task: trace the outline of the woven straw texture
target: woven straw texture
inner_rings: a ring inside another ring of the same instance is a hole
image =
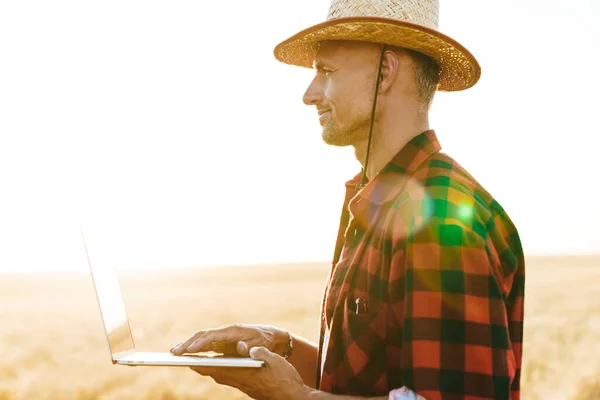
[[[369,0],[358,1],[356,0],[333,0],[330,7],[327,20],[352,17],[365,17],[374,16],[399,20],[409,22],[437,30],[439,23],[439,0],[415,0],[393,1]]]
[[[459,91],[473,86],[479,79],[481,71],[478,63],[471,53],[456,41],[444,35],[437,30],[439,18],[439,0],[427,0],[423,1],[411,0],[332,0],[327,21],[307,29],[279,44],[274,51],[274,55],[279,61],[312,69],[315,56],[321,41],[334,40],[353,40],[393,45],[421,52],[435,60],[440,65],[440,80],[438,91]]]

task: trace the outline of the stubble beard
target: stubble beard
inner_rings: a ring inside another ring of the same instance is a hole
[[[326,144],[340,147],[357,145],[356,144],[367,139],[369,127],[370,115],[363,115],[366,113],[362,113],[347,124],[342,125],[331,119],[323,123],[322,139]]]

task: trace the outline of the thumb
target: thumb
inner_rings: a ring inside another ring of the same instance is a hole
[[[270,367],[274,365],[284,358],[270,351],[265,347],[255,347],[250,350],[249,354],[252,359],[264,361],[266,365]]]

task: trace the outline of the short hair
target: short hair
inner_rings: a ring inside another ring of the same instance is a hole
[[[440,68],[437,63],[431,58],[423,54],[416,51],[395,46],[390,46],[390,49],[395,52],[403,52],[409,56],[413,62],[413,68],[414,78],[420,101],[423,107],[423,111],[427,111],[431,105],[436,91],[437,91],[439,83]]]

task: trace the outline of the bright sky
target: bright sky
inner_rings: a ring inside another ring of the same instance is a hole
[[[328,0],[196,1],[114,1],[90,2],[57,0],[0,2],[0,271],[88,271],[78,230],[81,221],[111,241],[113,259],[123,268],[322,261],[331,259],[345,181],[359,171],[352,150],[335,148],[322,144],[316,110],[303,105],[301,98],[313,71],[278,63],[271,54],[275,45],[298,31],[325,19],[330,4]],[[463,92],[438,94],[430,118],[445,150],[467,168],[503,205],[517,225],[527,254],[590,253],[600,251],[597,171],[599,66],[600,4],[597,0],[441,0],[441,30],[468,47],[481,63],[483,75],[476,87]]]

